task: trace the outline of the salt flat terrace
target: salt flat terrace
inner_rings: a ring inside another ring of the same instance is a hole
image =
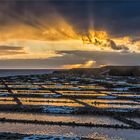
[[[126,129],[133,129],[135,130],[140,129],[140,93],[138,92],[127,90],[113,90],[119,87],[108,88],[100,82],[95,82],[92,84],[82,84],[69,80],[64,80],[63,82],[58,78],[52,78],[37,76],[17,76],[13,77],[4,77],[0,79],[0,122],[6,124],[10,124],[14,123],[23,125],[23,129],[26,126],[23,124],[36,125],[56,126],[75,127],[82,127],[99,128]]]

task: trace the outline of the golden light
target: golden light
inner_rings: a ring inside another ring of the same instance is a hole
[[[14,53],[13,55],[8,54],[4,56],[4,55],[0,57],[0,59],[27,58],[27,59],[32,58],[46,58],[58,56],[62,56],[61,55],[56,53],[58,51],[73,51],[77,50],[82,51],[109,51],[107,52],[117,51],[112,48],[108,42],[108,40],[112,40],[117,45],[123,45],[128,47],[131,52],[136,51],[136,52],[140,50],[139,47],[140,41],[135,41],[137,42],[133,43],[131,37],[127,36],[126,37],[116,38],[112,37],[105,31],[89,29],[90,30],[85,33],[81,33],[76,31],[72,24],[68,23],[65,19],[60,16],[56,16],[54,22],[53,20],[48,22],[48,20],[47,19],[43,19],[39,21],[40,24],[36,27],[32,26],[22,23],[16,23],[13,25],[6,26],[1,28],[0,33],[0,45],[16,46],[20,46],[24,48],[24,50],[25,54]],[[73,66],[67,66],[70,67],[84,67],[84,64],[81,66],[81,64],[77,64]],[[85,63],[85,67],[91,67],[90,66],[91,62],[89,61],[86,65]]]
[[[79,68],[91,68],[95,66],[96,62],[97,61],[90,60],[88,61],[83,64],[75,64],[67,65],[63,65],[62,68],[66,69]]]

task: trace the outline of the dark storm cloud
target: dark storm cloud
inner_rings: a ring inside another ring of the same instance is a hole
[[[11,46],[1,45],[0,48],[0,55],[12,55],[21,54],[25,54],[24,47],[18,46]]]
[[[111,34],[116,35],[126,35],[131,34],[135,35],[140,33],[139,27],[140,23],[140,15],[139,17],[140,11],[140,1],[126,0],[120,0],[116,1],[112,0],[97,0],[81,0],[83,1],[78,1],[60,2],[62,3],[57,2],[56,6],[59,11],[69,20],[78,28],[79,27],[83,28],[87,28],[92,25],[89,24],[93,23],[95,25],[93,25],[95,29],[103,29],[108,30]]]
[[[0,63],[0,68],[62,68],[62,66],[66,65],[81,64],[85,63],[85,62],[93,60],[94,61],[96,61],[96,66],[105,65],[103,64],[112,65],[140,65],[140,55],[135,53],[123,53],[103,52],[98,52],[80,51],[62,51],[58,53],[66,54],[61,57],[55,57],[47,59],[23,59],[1,60]]]
[[[103,64],[116,65],[140,65],[139,58],[140,60],[140,56],[139,53],[126,53],[108,52],[92,51],[93,52],[89,51],[59,51],[59,53],[66,54],[61,57],[58,57],[56,61],[56,63],[63,62],[60,64],[72,64],[83,63],[89,60],[94,60],[96,61],[98,66]],[[56,59],[55,57],[53,58],[48,59],[48,60],[52,60]]]
[[[96,29],[98,30],[103,29],[108,31],[113,35],[117,36],[130,35],[140,35],[140,31],[139,27],[140,23],[140,1],[130,0],[1,0],[0,3],[0,24],[2,25],[11,24],[17,22],[23,22],[31,26],[38,28],[43,25],[40,23],[40,19],[45,17],[51,19],[52,14],[53,16],[54,11],[57,12],[63,17],[70,23],[74,26],[78,33],[79,32],[86,32],[90,26],[92,26]]]
[[[0,47],[0,51],[5,51],[3,50],[8,51],[17,50],[15,51],[23,50],[23,47],[17,46],[9,46],[3,45],[1,46]]]
[[[116,45],[116,44],[113,40],[109,39],[107,41],[107,46],[114,50],[123,50],[124,51],[125,50],[126,51],[130,49],[126,46],[124,45]]]

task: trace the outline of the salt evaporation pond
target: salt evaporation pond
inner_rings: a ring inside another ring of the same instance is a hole
[[[63,126],[59,126],[53,125],[55,126],[49,125],[43,125],[27,124],[9,123],[0,123],[0,132],[9,132],[14,133],[29,134],[33,134],[40,135],[38,134],[45,135],[51,135],[76,137],[80,137],[97,138],[103,140],[137,140],[140,138],[139,133],[140,135],[140,130],[125,129],[121,129],[103,128],[96,128],[78,127]]]
[[[64,114],[54,115],[50,114],[50,115],[39,114],[23,113],[2,113],[1,111],[0,116],[0,118],[12,119],[16,119],[18,120],[22,119],[27,120],[35,120],[48,121],[61,122],[59,121],[68,122],[72,122],[74,121],[78,123],[89,123],[91,122],[95,124],[107,124],[116,125],[114,124],[123,125],[121,124],[125,125],[124,123],[120,122],[119,121],[109,117],[105,116],[97,116],[87,115],[89,116],[85,115],[62,115]]]

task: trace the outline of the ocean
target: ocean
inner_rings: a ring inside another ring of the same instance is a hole
[[[0,69],[0,77],[11,76],[24,75],[39,74],[46,74],[51,73],[57,69],[53,70],[55,69]]]

